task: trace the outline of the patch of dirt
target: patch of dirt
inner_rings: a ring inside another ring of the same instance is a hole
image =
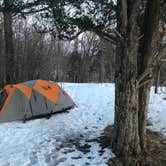
[[[166,166],[166,138],[165,138],[160,134],[162,133],[155,132],[148,130],[147,131],[147,152],[148,153],[144,154],[138,158],[130,158],[124,165],[124,160],[116,157],[114,158],[110,158],[108,162],[108,165],[111,166]],[[100,143],[103,149],[106,147],[112,148],[111,147],[111,140],[113,140],[113,125],[110,125],[105,128],[104,132],[100,138]]]
[[[153,124],[151,120],[149,118],[147,121],[147,126],[153,126]]]
[[[147,156],[148,158],[149,159],[154,162],[157,166],[166,166],[166,138],[163,137],[163,135],[161,135],[161,133],[150,131],[152,130],[147,130],[147,146],[148,152]]]
[[[103,148],[101,149],[107,148],[111,148],[111,143],[112,145],[111,140],[113,140],[113,125],[110,125],[105,128],[103,134],[102,132],[102,136],[101,136],[99,141],[97,142],[99,142],[101,147]]]
[[[78,150],[84,153],[85,154],[89,152],[90,152],[91,145],[87,144],[82,145],[78,144],[76,146],[77,150]]]
[[[85,140],[85,143],[83,144],[82,145],[81,140],[83,140],[83,136],[80,135],[78,138],[66,138],[63,142],[59,147],[59,151],[60,149],[64,149],[64,152],[62,152],[66,154],[69,153],[73,153],[71,152],[75,151],[74,147],[79,151],[85,154],[90,152],[91,145],[89,144],[92,142],[98,142],[98,139],[95,139]]]

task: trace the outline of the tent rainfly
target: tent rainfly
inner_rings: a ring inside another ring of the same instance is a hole
[[[12,85],[6,85],[0,92],[0,123],[21,120],[25,121],[26,120],[43,117],[48,116],[52,114],[64,111],[72,108],[76,105],[75,104],[69,95],[60,87],[55,82],[51,82],[43,80],[32,80],[34,81],[30,81],[18,84]]]

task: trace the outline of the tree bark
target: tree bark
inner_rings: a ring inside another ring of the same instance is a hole
[[[5,6],[3,11],[4,19],[4,24],[5,40],[5,48],[6,64],[6,83],[14,83],[16,81],[15,74],[15,69],[14,64],[15,66],[14,58],[14,54],[13,37],[12,20],[12,10],[11,12],[12,1],[10,0],[5,0],[4,3]]]
[[[123,0],[118,2],[118,12],[117,10],[118,16],[118,30],[124,37],[123,41],[120,42],[117,47],[116,58],[115,81],[115,114],[114,127],[115,127],[114,131],[113,150],[118,157],[122,157],[126,158],[128,156],[135,154],[140,154],[139,126],[138,128],[138,96],[137,69],[137,59],[138,41],[137,39],[140,34],[138,26],[136,20],[137,14],[136,10],[138,7],[138,3],[135,3],[132,7],[128,5],[126,0],[126,4]],[[126,18],[127,16],[127,9],[129,12],[129,6],[130,8],[130,18]],[[123,11],[123,14],[120,12]]]
[[[145,137],[146,129],[146,121],[148,109],[150,91],[151,83],[151,76],[152,72],[148,73],[148,77],[143,78],[141,84],[139,81],[140,76],[147,70],[150,68],[154,68],[153,57],[153,51],[155,48],[156,40],[154,40],[154,36],[157,30],[158,20],[159,6],[159,2],[155,0],[148,0],[146,6],[145,16],[143,18],[145,22],[141,25],[145,28],[140,27],[140,25],[138,22],[139,8],[141,1],[130,1],[118,0],[117,17],[117,31],[120,32],[124,39],[120,41],[117,47],[116,56],[115,86],[115,108],[114,131],[114,136],[113,140],[112,145],[113,150],[117,156],[117,157],[121,157],[126,159],[130,156],[137,156],[143,153],[146,149],[146,141]],[[144,84],[145,79],[149,79],[149,83]],[[138,39],[143,35],[143,39],[140,40]],[[142,50],[140,54],[140,46]],[[142,35],[142,28],[144,30]],[[142,86],[140,87],[140,83]]]
[[[149,71],[149,75],[148,76],[144,81],[146,81],[146,79],[149,79],[149,82],[139,89],[139,135],[141,142],[140,141],[142,150],[146,150],[146,122],[149,105],[150,90],[154,76],[157,59],[156,61],[155,57],[155,53],[156,51],[159,38],[159,23],[160,5],[160,1],[152,0],[148,0],[146,5],[145,16],[143,27],[143,34],[144,32],[143,42],[141,40],[141,44],[143,43],[142,51],[141,58],[141,62],[142,63],[138,64],[139,72],[140,76],[143,72]]]
[[[155,94],[159,93],[158,92],[158,89],[160,80],[160,76],[161,68],[160,60],[157,60],[156,72],[154,73],[156,73],[155,78]]]
[[[6,80],[5,73],[5,58],[3,50],[3,31],[1,26],[2,26],[0,23],[0,88],[4,88],[3,87],[5,84],[5,78]]]

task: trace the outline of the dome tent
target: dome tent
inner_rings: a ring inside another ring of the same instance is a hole
[[[55,82],[51,82],[43,80],[32,80],[34,81],[30,81],[18,84],[12,85],[6,85],[2,91],[1,89],[0,96],[0,123],[5,122],[7,122],[19,120],[27,120],[46,116],[73,108],[75,105],[73,101],[69,95],[57,84]]]

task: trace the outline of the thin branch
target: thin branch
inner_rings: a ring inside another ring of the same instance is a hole
[[[151,72],[151,68],[149,69],[148,69],[140,75],[139,79],[138,80],[139,83],[148,76]]]
[[[154,54],[154,58],[159,58],[158,55],[159,55],[159,51],[157,50]]]
[[[138,88],[140,88],[150,82],[148,81],[151,81],[151,78],[149,78],[149,79],[145,81],[138,85]]]
[[[108,41],[114,43],[112,44],[117,44],[118,40],[116,34],[115,33],[111,33],[109,34],[101,31],[95,30],[91,30],[99,36]]]
[[[166,59],[160,59],[160,62],[166,62]]]
[[[64,39],[69,40],[67,41],[71,41],[75,39],[82,33],[84,32],[82,31],[80,31],[78,32],[74,35],[70,37],[68,36],[66,36],[64,35],[58,37],[63,40]]]
[[[21,6],[21,10],[23,10],[34,7],[35,6],[37,6],[41,4],[41,0],[36,0],[32,2],[25,3],[25,5]]]
[[[27,15],[28,14],[32,14],[44,11],[49,9],[51,7],[45,7],[41,9],[32,10],[28,11],[23,12],[25,11],[20,11],[19,13]]]
[[[121,39],[125,39],[124,38],[121,33],[117,30],[116,29],[114,30],[116,35]]]
[[[137,41],[138,41],[144,37],[144,34],[140,35],[137,39]]]

